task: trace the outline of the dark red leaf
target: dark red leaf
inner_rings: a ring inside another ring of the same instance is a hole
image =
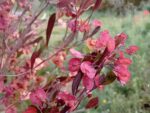
[[[58,7],[61,8],[67,8],[68,6],[69,5],[70,5],[72,1],[68,0],[59,0],[59,2],[57,4]]]
[[[90,109],[98,106],[99,101],[98,97],[94,97],[96,98],[92,98],[88,103],[86,106],[87,109]]]
[[[102,85],[102,84],[105,80],[105,76],[103,75],[100,76],[98,75],[94,78],[95,82],[95,88],[101,85]]]
[[[34,65],[36,58],[38,58],[39,57],[42,51],[41,47],[40,49],[34,52],[33,53],[30,60],[31,64],[31,68],[32,70]]]
[[[79,71],[77,75],[75,77],[73,81],[72,88],[72,92],[74,96],[77,92],[79,85],[81,81],[82,77],[83,76],[81,71]]]
[[[59,109],[57,107],[53,107],[51,108],[49,113],[59,113]]]
[[[100,26],[96,27],[93,31],[88,37],[92,37],[94,35],[100,30]]]
[[[91,53],[86,55],[83,60],[84,61],[94,62],[96,57],[97,57],[98,53],[99,52],[95,53],[97,52],[93,52]]]
[[[102,0],[96,0],[95,4],[93,8],[93,10],[96,10],[100,7]]]
[[[60,99],[64,101],[66,105],[70,107],[70,108],[74,108],[76,105],[78,101],[76,97],[73,95],[67,92],[60,91],[57,96],[57,99],[61,100]]]
[[[66,80],[67,80],[68,77],[66,76],[60,76],[62,77],[58,77],[57,80],[61,82],[62,82]]]
[[[67,113],[67,111],[71,108],[69,106],[65,106],[60,112],[61,113]]]
[[[106,47],[102,54],[100,54],[102,53],[98,54],[98,56],[99,54],[98,59],[95,64],[98,65],[103,62],[103,61],[108,54],[108,49]],[[102,65],[101,64],[101,66],[102,66]],[[101,68],[101,67],[100,66],[100,68]]]
[[[22,113],[39,113],[39,110],[34,106],[30,106]]]
[[[54,25],[56,18],[56,14],[55,13],[51,15],[48,22],[46,33],[46,46],[48,46],[49,40],[51,36],[51,35]]]
[[[103,82],[100,83],[100,85],[107,85],[115,81],[116,77],[115,73],[112,71],[110,71],[106,76],[106,78],[105,76]]]

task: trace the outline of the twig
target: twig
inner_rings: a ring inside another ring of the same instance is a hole
[[[86,112],[86,109],[84,108],[82,109],[81,109],[71,112],[72,113],[81,113]]]

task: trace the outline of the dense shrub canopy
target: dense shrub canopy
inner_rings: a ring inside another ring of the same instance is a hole
[[[86,109],[95,108],[98,106],[99,102],[98,97],[96,97],[91,93],[96,89],[101,89],[117,80],[122,85],[127,84],[131,77],[129,67],[133,61],[129,57],[137,52],[140,48],[135,45],[127,45],[126,42],[128,38],[126,33],[122,32],[114,36],[110,34],[109,30],[102,30],[103,24],[99,19],[92,19],[93,13],[100,7],[102,0],[49,0],[37,1],[38,6],[29,0],[7,0],[0,2],[0,77],[0,92],[1,96],[0,101],[2,103],[3,111],[7,113],[15,113],[19,112],[28,113],[36,113],[40,112],[45,113],[66,113],[76,111],[84,98],[88,98],[88,103],[84,105]],[[65,31],[61,35],[62,40],[57,44],[51,44],[51,40],[55,38],[53,34],[55,29],[59,26]],[[82,45],[87,51],[78,51],[78,47]],[[88,11],[88,15],[85,19],[81,17]],[[46,13],[51,13],[49,18],[45,17]],[[25,108],[24,108],[19,103],[25,103]],[[50,12],[45,10],[54,7]],[[33,7],[37,7],[36,11]]]

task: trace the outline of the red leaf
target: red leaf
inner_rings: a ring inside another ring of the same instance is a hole
[[[78,51],[73,48],[72,49],[71,47],[70,52],[72,55],[73,56],[77,58],[84,58],[84,55]]]
[[[94,97],[96,98],[92,98],[88,103],[86,106],[87,109],[93,108],[98,106],[99,101],[98,97]]]
[[[58,7],[61,8],[67,8],[70,3],[71,5],[71,1],[69,0],[59,0],[59,2],[57,4]]]
[[[89,78],[90,77],[84,76],[83,79],[83,85],[87,90],[91,91],[93,89],[94,85],[94,80]]]
[[[48,46],[49,40],[53,29],[56,18],[56,14],[55,13],[51,15],[48,22],[46,33],[46,46]]]
[[[115,40],[112,38],[110,38],[107,45],[108,49],[109,53],[110,52],[114,51],[115,47]]]
[[[100,7],[102,0],[96,0],[95,4],[93,8],[93,10],[96,10]]]
[[[42,51],[41,47],[38,51],[33,52],[33,53],[30,60],[31,60],[31,68],[32,70],[34,65],[36,58],[38,58],[39,57]]]
[[[71,60],[70,58],[69,65],[68,67],[70,72],[75,72],[79,70],[80,69],[81,59],[77,58],[72,58]]]
[[[99,31],[101,27],[99,26],[95,28],[89,36],[90,37],[91,37],[97,33]]]
[[[23,113],[38,113],[38,112],[37,108],[33,106],[29,106]]]
[[[15,106],[12,106],[8,107],[5,111],[5,113],[17,113],[17,108]]]
[[[37,105],[42,106],[43,102],[45,102],[47,97],[46,92],[45,93],[44,89],[40,88],[38,89],[34,90],[36,91],[31,92],[30,97],[30,101],[31,99],[32,104],[36,104]]]
[[[63,100],[64,101],[66,106],[68,106],[67,109],[69,106],[69,109],[74,110],[76,107],[76,105],[78,102],[77,98],[73,95],[67,92],[59,92],[57,96],[58,101],[59,100]],[[65,111],[64,113],[66,113]]]
[[[134,54],[135,53],[139,50],[139,47],[134,45],[130,46],[130,47],[126,49],[126,53],[130,55]]]
[[[59,113],[59,109],[56,107],[52,107],[49,113]]]
[[[118,47],[120,45],[124,45],[126,40],[127,40],[127,36],[128,37],[125,33],[122,33],[116,36],[115,37],[115,47]]]
[[[4,78],[2,77],[1,76],[4,76],[0,74],[0,93],[2,93],[2,92],[4,88]]]
[[[92,63],[88,61],[84,61],[86,62],[83,62],[80,66],[81,71],[91,79],[93,79],[95,77],[96,71],[92,65]]]
[[[77,75],[75,77],[72,84],[72,92],[74,96],[76,94],[80,83],[83,76],[82,74],[83,74],[80,70]]]

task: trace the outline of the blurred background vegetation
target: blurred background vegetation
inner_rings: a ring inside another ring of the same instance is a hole
[[[105,87],[104,90],[96,90],[93,95],[97,95],[99,97],[100,101],[98,108],[90,110],[88,110],[82,113],[150,113],[150,0],[103,0],[103,3],[101,7],[98,11],[94,13],[92,19],[98,19],[102,21],[103,25],[102,29],[106,29],[110,30],[110,33],[114,36],[118,33],[124,32],[129,35],[127,42],[127,44],[132,45],[138,45],[140,48],[139,52],[135,55],[134,55],[132,59],[133,61],[132,67],[131,65],[130,70],[132,73],[132,77],[130,81],[126,86],[122,86],[117,82]],[[59,38],[63,36],[61,28],[57,27],[59,28],[56,28],[53,34],[55,38],[51,43],[54,43],[62,39]],[[77,49],[84,51],[82,45]],[[90,11],[89,11],[82,17],[89,15]],[[84,102],[82,103],[84,106]],[[81,106],[82,109],[82,104]]]

